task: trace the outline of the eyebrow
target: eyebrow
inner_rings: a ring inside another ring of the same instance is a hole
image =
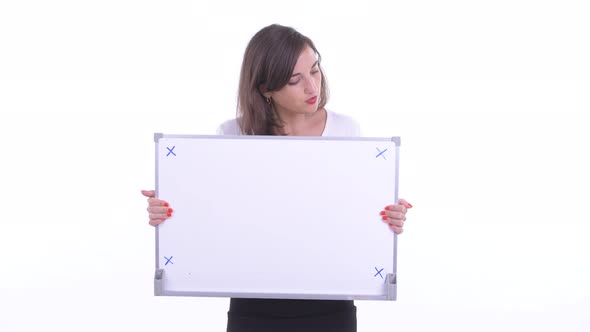
[[[314,66],[318,65],[319,61],[318,59],[312,66],[311,68],[316,67]],[[290,77],[294,77],[302,74],[298,73],[295,73],[297,74],[294,74]]]

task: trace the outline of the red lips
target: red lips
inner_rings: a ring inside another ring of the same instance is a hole
[[[317,96],[315,96],[311,98],[307,100],[306,99],[306,103],[311,104],[315,104],[317,100]]]

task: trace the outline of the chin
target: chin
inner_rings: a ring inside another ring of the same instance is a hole
[[[315,114],[316,112],[317,114],[318,109],[316,108],[317,109],[313,109],[302,112],[304,115],[308,115],[310,116]]]
[[[320,110],[317,105],[306,105],[306,107],[302,107],[298,109],[290,111],[296,114],[307,115],[315,114],[316,112]]]
[[[316,104],[314,105],[312,105],[307,108],[306,113],[314,113],[318,111],[319,109],[318,105]]]

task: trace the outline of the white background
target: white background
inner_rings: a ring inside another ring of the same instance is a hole
[[[213,134],[219,122],[234,116],[238,75],[243,51],[252,34],[272,22],[292,26],[313,39],[322,54],[332,93],[329,108],[356,117],[366,136],[401,135],[400,193],[414,205],[399,244],[399,301],[392,303],[357,301],[360,331],[590,331],[590,258],[588,130],[590,103],[590,14],[586,1],[407,1],[399,2],[255,1],[206,3],[185,1],[14,1],[0,3],[0,189],[0,331],[224,331],[228,299],[153,297],[154,229],[147,225],[146,203],[139,190],[153,188],[154,158],[153,133]]]

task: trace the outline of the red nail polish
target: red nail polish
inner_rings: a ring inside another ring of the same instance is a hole
[[[380,214],[384,216],[386,213],[385,211],[381,211]]]
[[[165,207],[168,207],[169,205],[166,201],[164,204]]]
[[[389,206],[387,206],[386,205],[385,210],[389,210]]]
[[[382,220],[388,220],[388,219],[385,215],[384,217],[383,215]]]
[[[168,210],[168,213],[172,213],[173,211],[172,207],[171,209],[170,207]]]
[[[170,216],[173,214],[169,213],[167,215],[168,217],[172,217]]]

